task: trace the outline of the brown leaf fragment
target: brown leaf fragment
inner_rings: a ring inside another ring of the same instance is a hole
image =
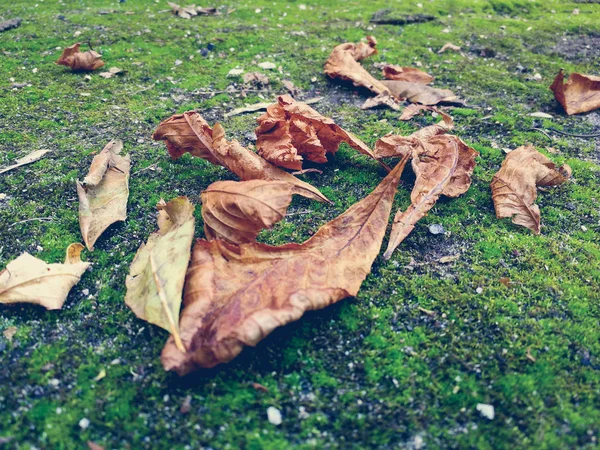
[[[11,342],[13,338],[17,331],[18,331],[16,327],[12,326],[8,326],[3,332],[3,334],[7,341]]]
[[[269,392],[269,389],[260,383],[255,382],[251,384],[253,385],[252,386],[255,390],[267,393]]]
[[[419,83],[391,80],[380,81],[392,95],[400,99],[405,99],[413,103],[420,103],[426,105],[435,105],[443,102],[448,103],[455,103],[460,101],[456,95],[450,90],[435,88]]]
[[[398,103],[395,98],[391,96],[387,91],[374,97],[369,98],[361,105],[361,109],[368,109],[375,108],[381,106],[386,106],[396,111],[400,111],[400,107]]]
[[[571,168],[566,164],[558,168],[544,155],[539,152],[532,146],[522,146],[509,153],[504,160],[500,169],[493,178],[491,183],[492,195],[497,218],[512,217],[512,222],[530,229],[536,234],[540,234],[540,211],[538,206],[534,203],[537,196],[536,186],[555,186],[564,183],[571,175]]]
[[[168,2],[168,4],[171,8],[173,14],[180,17],[185,19],[189,19],[193,16],[198,15],[198,11],[194,5],[186,6],[182,7],[177,4],[172,2]]]
[[[119,140],[114,140],[109,142],[99,154],[94,157],[88,173],[82,182],[77,181],[77,191],[79,199],[79,219],[81,232],[87,248],[92,251],[96,241],[105,230],[116,221],[124,221],[126,217],[127,202],[129,193],[129,185],[130,159],[129,155],[119,156],[124,144]]]
[[[437,53],[440,54],[441,54],[449,50],[457,52],[461,50],[461,47],[460,47],[448,42],[449,43],[444,44]]]
[[[201,195],[205,234],[208,240],[223,239],[233,243],[241,244],[254,241],[261,230],[270,228],[285,217],[287,209],[292,199],[292,194],[297,193],[302,195],[306,192],[302,190],[296,191],[295,186],[283,181],[252,180],[239,182],[233,181],[218,181],[210,185]]]
[[[98,75],[106,79],[109,79],[116,75],[122,75],[126,72],[124,70],[116,67],[112,67],[106,72],[102,72]]]
[[[183,309],[180,324],[181,336],[187,352],[180,352],[170,337],[160,357],[165,368],[183,375],[203,367],[211,367],[231,360],[241,352],[244,346],[254,346],[277,327],[299,319],[308,310],[321,309],[346,297],[356,295],[380,249],[387,225],[394,195],[406,159],[405,157],[371,194],[351,207],[337,218],[322,227],[313,237],[301,244],[288,244],[276,247],[258,243],[236,245],[218,239],[212,241],[196,240],[186,281]]]
[[[175,115],[161,123],[153,135],[153,140],[165,140],[171,157],[175,159],[188,152],[195,156],[205,159],[214,164],[222,165],[238,176],[243,181],[250,180],[285,181],[295,186],[297,190],[304,192],[303,196],[319,201],[330,202],[327,198],[311,185],[296,178],[292,175],[274,166],[257,154],[245,148],[237,140],[226,141],[224,130],[220,124],[216,124],[213,130],[196,111],[190,111],[183,114]]]
[[[178,197],[166,203],[162,200],[157,206],[159,211],[158,222],[159,230],[149,236],[147,243],[140,247],[130,267],[130,271],[126,279],[127,292],[124,301],[138,317],[163,328],[172,334],[179,349],[184,349],[179,336],[178,322],[185,276],[189,260],[194,231],[194,205],[185,197]]]
[[[563,107],[568,115],[577,114],[594,110],[600,108],[600,77],[575,73],[571,73],[566,83],[564,83],[564,74],[561,68],[550,88],[554,93],[556,99]]]
[[[318,163],[327,163],[327,154],[335,154],[341,142],[345,142],[358,151],[375,159],[375,155],[367,145],[351,133],[344,130],[331,119],[321,115],[305,103],[298,102],[288,95],[278,96],[278,103],[269,106],[266,113],[257,119],[258,126],[256,129],[258,153],[267,160],[273,164],[295,170],[301,170],[303,158]]]
[[[403,109],[399,120],[403,121],[407,121],[420,114],[424,111],[432,110],[432,108],[428,106],[415,103],[412,103]]]
[[[87,441],[87,443],[89,450],[105,450],[105,447],[102,446],[92,441]]]
[[[215,7],[196,7],[196,12],[200,15],[214,15],[218,14],[217,8]]]
[[[246,84],[252,84],[260,86],[265,86],[269,84],[269,80],[268,77],[263,74],[259,72],[250,72],[243,75],[243,82]]]
[[[422,84],[430,84],[434,79],[434,77],[419,69],[388,64],[383,67],[382,74],[387,80],[395,80],[408,82]]]
[[[406,211],[398,211],[394,218],[388,246],[384,254],[384,259],[389,259],[393,252],[414,228],[416,224],[435,204],[441,195],[449,197],[457,197],[467,191],[471,184],[471,177],[478,152],[468,146],[456,136],[450,135],[438,135],[421,142],[421,146],[412,150],[412,165],[416,178],[415,184],[411,196],[411,204]]]
[[[67,249],[64,264],[49,264],[25,252],[16,259],[10,262],[0,274],[0,303],[4,304],[19,303],[29,303],[41,305],[49,310],[61,309],[71,288],[78,283],[81,276],[91,264],[80,260],[80,254],[84,247],[78,243],[73,243]]]
[[[101,55],[93,50],[89,50],[85,52],[80,52],[80,42],[64,49],[56,64],[69,67],[74,71],[92,71],[104,66],[104,63],[101,59]]]
[[[282,80],[282,84],[284,87],[290,94],[294,98],[300,95],[300,89],[294,85],[295,84],[288,80]]]
[[[376,79],[364,69],[359,61],[378,52],[375,48],[377,40],[371,36],[367,36],[367,42],[360,42],[359,44],[347,43],[336,46],[330,55],[325,65],[324,71],[327,76],[353,82],[355,86],[363,86],[376,94],[380,94],[388,90],[382,82]]]
[[[272,103],[268,102],[262,102],[251,105],[245,107],[237,108],[229,112],[224,115],[225,118],[249,112],[254,112],[262,110],[266,110]],[[316,97],[308,99],[303,102],[308,105],[320,102],[324,97]]]
[[[37,161],[43,157],[47,153],[51,151],[49,150],[43,149],[32,152],[24,157],[17,160],[15,164],[8,166],[4,168],[0,169],[0,174],[4,173],[25,165],[30,164]]]

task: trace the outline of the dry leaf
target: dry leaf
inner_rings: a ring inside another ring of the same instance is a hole
[[[325,65],[325,74],[331,78],[337,78],[353,82],[355,86],[362,86],[377,94],[380,94],[388,90],[386,86],[367,72],[358,61],[377,53],[375,37],[367,36],[367,43],[361,42],[359,44],[347,43],[336,46],[330,55]]]
[[[179,336],[178,323],[184,283],[194,232],[194,205],[185,197],[178,197],[166,203],[162,200],[157,206],[159,211],[158,222],[159,230],[149,236],[147,243],[140,247],[130,267],[130,272],[126,279],[127,292],[124,301],[138,317],[163,328],[172,334],[178,348],[183,349]]]
[[[80,52],[79,50],[81,43],[77,43],[69,47],[65,48],[56,63],[57,64],[69,67],[75,71],[92,71],[104,66],[104,63],[101,59],[101,55],[93,50],[89,50],[85,52]]]
[[[565,85],[564,74],[561,68],[550,88],[554,93],[556,99],[563,107],[568,115],[576,114],[591,111],[600,108],[600,77],[575,73],[571,73]]]
[[[187,152],[216,164],[224,166],[244,181],[255,179],[273,181],[285,181],[293,185],[298,189],[304,192],[304,196],[319,201],[329,202],[329,200],[315,188],[309,184],[301,181],[290,174],[274,166],[255,153],[245,148],[236,140],[230,141],[225,140],[225,132],[221,125],[217,123],[213,130],[196,111],[190,111],[183,114],[175,115],[161,123],[153,135],[153,139],[167,141],[167,147],[171,157],[175,159]]]
[[[17,331],[18,331],[16,327],[12,326],[8,326],[3,332],[3,334],[7,341],[11,342],[13,338]]]
[[[291,81],[287,80],[282,80],[282,84],[292,97],[297,97],[300,93],[300,89],[295,86]]]
[[[195,6],[193,5],[182,7],[177,4],[168,1],[168,4],[171,8],[173,14],[180,17],[185,19],[189,19],[193,16],[199,15]]]
[[[288,95],[278,96],[278,102],[269,106],[266,113],[257,119],[258,125],[256,131],[258,153],[270,162],[278,166],[301,171],[303,158],[318,163],[327,163],[327,153],[335,154],[341,142],[345,142],[358,151],[375,159],[375,156],[369,147],[356,137],[335,124],[332,119],[323,116],[306,104],[301,102],[297,102]]]
[[[394,219],[387,250],[384,254],[384,259],[389,259],[394,251],[398,246],[414,228],[416,224],[435,204],[441,195],[449,197],[457,197],[467,191],[471,184],[471,177],[478,152],[468,146],[456,136],[450,135],[437,135],[423,141],[421,146],[413,149],[412,167],[416,177],[415,185],[411,194],[411,204],[405,212],[398,211]]]
[[[368,109],[377,107],[382,106],[386,106],[396,111],[397,111],[401,108],[395,98],[393,97],[386,91],[386,92],[370,98],[365,101],[361,107],[361,109]]]
[[[406,159],[406,157],[380,184],[370,195],[350,208],[342,215],[325,225],[311,238],[302,244],[289,244],[277,247],[256,243],[237,245],[220,240],[196,240],[186,281],[183,310],[180,323],[181,337],[187,351],[184,353],[177,349],[172,338],[168,340],[161,357],[164,368],[183,375],[202,367],[210,367],[232,360],[247,345],[254,346],[277,327],[299,319],[305,311],[323,308],[346,297],[356,295],[381,247],[397,185]]]
[[[263,74],[259,72],[250,72],[243,75],[243,82],[246,84],[253,84],[263,86],[265,86],[269,84],[269,79]]]
[[[395,80],[408,82],[422,84],[430,84],[434,79],[434,77],[419,69],[387,64],[382,68],[382,75],[389,80]]]
[[[435,105],[442,102],[451,103],[461,102],[457,96],[450,90],[434,88],[423,84],[410,82],[391,80],[380,81],[392,95],[399,99],[405,99],[413,103],[420,103],[426,105]]]
[[[130,168],[130,155],[119,156],[124,144],[119,140],[114,140],[109,142],[99,154],[94,157],[88,173],[82,182],[77,181],[77,191],[79,199],[79,219],[81,232],[87,248],[92,251],[96,241],[103,232],[112,224],[117,221],[124,221],[126,217],[126,212],[129,189],[128,185]]]
[[[512,217],[512,222],[530,229],[536,234],[540,234],[540,211],[538,206],[534,203],[537,196],[536,186],[555,186],[564,183],[571,175],[571,168],[566,164],[558,168],[544,155],[539,152],[532,146],[522,146],[508,154],[502,164],[501,168],[493,178],[491,185],[493,200],[497,218]]]
[[[218,14],[217,8],[215,7],[196,7],[196,12],[200,15],[213,15]]]
[[[254,242],[257,236],[262,229],[270,228],[285,217],[286,211],[292,199],[293,194],[305,195],[305,190],[298,190],[295,186],[283,181],[252,180],[239,182],[233,181],[218,181],[210,185],[201,195],[205,234],[208,240],[217,239],[224,239],[237,244]]]
[[[272,103],[266,102],[262,102],[251,105],[245,107],[237,108],[225,114],[224,117],[228,118],[229,117],[249,112],[254,112],[262,110],[266,110]],[[321,101],[324,97],[316,97],[304,101],[304,103],[310,105]]]
[[[0,170],[0,174],[7,172],[14,169],[37,161],[43,157],[47,153],[51,151],[43,149],[44,150],[38,150],[31,153],[20,159],[14,164],[6,167]]]
[[[112,78],[115,75],[121,75],[125,73],[126,72],[122,69],[115,67],[111,67],[107,72],[103,72],[99,73],[99,76],[104,77],[102,78],[108,79]]]
[[[461,50],[461,47],[455,45],[451,43],[447,43],[442,46],[442,48],[436,53],[440,54],[443,53],[448,50],[451,50],[457,52]]]
[[[16,259],[10,262],[0,274],[0,303],[4,304],[19,303],[29,303],[41,305],[49,310],[61,309],[71,288],[79,281],[81,276],[91,264],[80,260],[80,254],[84,247],[78,243],[73,243],[67,249],[64,264],[49,264],[27,253],[23,253]]]
[[[403,121],[407,121],[420,114],[424,111],[435,110],[435,109],[429,106],[413,103],[415,104],[411,104],[404,108],[399,119],[399,120]]]

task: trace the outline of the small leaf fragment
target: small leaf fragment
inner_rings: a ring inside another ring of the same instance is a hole
[[[104,63],[101,59],[101,55],[93,50],[89,50],[85,52],[80,52],[80,42],[64,49],[62,54],[56,62],[56,64],[69,67],[74,71],[92,71],[104,66]]]
[[[43,149],[32,152],[24,157],[19,159],[15,164],[6,167],[0,170],[0,174],[10,171],[14,169],[25,165],[30,164],[39,160],[46,154],[51,151],[49,150]]]

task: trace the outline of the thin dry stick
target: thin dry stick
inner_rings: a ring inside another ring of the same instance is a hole
[[[51,217],[41,217],[37,218],[33,218],[20,221],[14,223],[9,226],[8,228],[12,228],[12,227],[22,223],[24,223],[32,221],[51,221],[54,219]]]

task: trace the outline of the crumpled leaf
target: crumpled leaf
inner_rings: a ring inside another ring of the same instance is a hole
[[[153,140],[166,140],[167,148],[172,158],[176,159],[188,151],[193,155],[207,160],[211,163],[224,166],[244,181],[256,179],[272,181],[285,181],[293,185],[307,197],[318,201],[329,202],[329,200],[315,188],[309,184],[299,180],[292,175],[274,166],[257,154],[243,147],[237,140],[226,141],[224,130],[220,124],[216,123],[213,130],[196,111],[191,111],[176,115],[160,123],[153,135]]]
[[[278,96],[278,102],[268,107],[267,112],[257,119],[258,125],[256,131],[258,153],[270,162],[278,166],[301,171],[303,158],[318,163],[327,163],[327,153],[335,154],[341,142],[345,142],[358,151],[375,159],[375,156],[369,147],[351,133],[344,130],[331,119],[323,116],[306,104],[295,100],[289,95]]]
[[[84,247],[78,243],[73,243],[67,249],[64,264],[49,264],[25,252],[16,259],[10,262],[0,274],[0,303],[4,304],[19,303],[29,303],[41,305],[49,310],[61,309],[71,288],[79,281],[81,276],[91,264],[80,260],[80,254]]]
[[[374,78],[358,61],[377,53],[375,46],[377,42],[375,38],[371,36],[367,36],[367,42],[360,42],[359,44],[347,43],[336,46],[330,55],[325,65],[325,74],[331,78],[337,78],[353,82],[355,86],[362,86],[377,94],[380,94],[388,90],[382,82]]]
[[[368,99],[361,105],[361,109],[368,109],[375,108],[381,106],[386,106],[396,111],[400,110],[400,106],[394,97],[391,96],[387,91],[374,97]]]
[[[47,153],[51,150],[43,149],[41,150],[37,150],[28,154],[24,157],[17,160],[15,164],[8,166],[4,168],[0,169],[0,174],[7,172],[14,169],[37,161],[43,157]]]
[[[87,175],[82,182],[77,181],[77,191],[79,199],[79,219],[81,232],[87,248],[92,251],[96,241],[105,230],[116,221],[125,221],[129,189],[128,185],[130,168],[130,155],[119,156],[124,144],[119,140],[112,140],[105,147],[93,160]]]
[[[451,103],[461,102],[455,94],[451,90],[434,88],[420,83],[392,80],[383,80],[381,82],[392,95],[399,99],[405,99],[413,103],[420,103],[426,105],[435,105],[442,102]]]
[[[406,157],[380,184],[369,196],[352,206],[340,216],[322,227],[312,238],[301,244],[289,244],[277,247],[256,243],[237,245],[216,239],[212,241],[196,240],[186,281],[183,310],[180,323],[181,337],[187,352],[180,352],[170,337],[160,358],[166,370],[173,370],[182,375],[202,367],[211,367],[231,360],[240,353],[244,346],[254,346],[277,327],[299,319],[305,311],[323,308],[346,297],[356,295],[381,247],[397,185],[406,161]]]
[[[261,86],[265,86],[269,84],[269,78],[263,74],[259,72],[250,72],[243,75],[243,82],[246,84],[253,84]]]
[[[171,8],[173,14],[180,17],[185,19],[189,19],[193,16],[202,15],[212,15],[217,14],[217,9],[214,7],[196,7],[195,5],[183,6],[183,7],[177,4],[172,2],[168,2],[168,4]]]
[[[508,154],[502,164],[501,168],[492,179],[491,188],[497,218],[512,217],[512,222],[530,229],[536,234],[540,234],[540,211],[538,206],[534,203],[537,196],[536,187],[541,186],[555,186],[564,183],[572,174],[571,168],[566,164],[557,168],[556,165],[532,146],[522,146]]]
[[[237,244],[254,242],[257,236],[262,229],[270,228],[285,217],[286,212],[294,194],[304,195],[305,191],[297,188],[293,185],[284,181],[251,180],[239,182],[233,181],[218,181],[211,184],[201,195],[205,234],[208,240],[218,239],[224,239]]]
[[[92,71],[104,66],[104,63],[101,59],[101,55],[93,50],[89,50],[85,52],[80,52],[80,42],[64,49],[56,64],[63,65],[69,67],[75,71]]]
[[[407,67],[403,67],[395,65],[387,64],[382,68],[382,75],[389,80],[395,80],[408,82],[422,84],[430,84],[434,79],[434,77],[419,69]]]
[[[478,152],[468,146],[456,136],[450,135],[437,135],[421,141],[421,145],[412,149],[412,165],[416,178],[415,184],[411,196],[411,204],[406,211],[398,211],[394,218],[388,246],[384,254],[384,259],[389,259],[394,251],[398,246],[414,228],[416,223],[433,207],[441,195],[449,197],[457,197],[467,191],[471,184],[471,177]]]
[[[563,107],[568,115],[577,114],[594,110],[600,108],[600,77],[575,73],[571,73],[565,85],[564,74],[561,68],[550,88],[554,93],[556,99]]]
[[[159,230],[149,236],[146,244],[140,247],[131,265],[126,281],[127,292],[124,301],[138,317],[163,328],[173,335],[175,344],[180,350],[185,351],[179,335],[178,324],[185,276],[189,261],[194,231],[194,205],[185,197],[178,197],[166,203],[162,200],[157,206],[159,211],[158,222]]]

